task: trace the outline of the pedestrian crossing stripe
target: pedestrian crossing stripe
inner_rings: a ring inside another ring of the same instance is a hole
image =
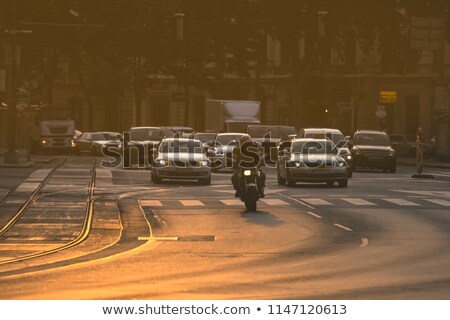
[[[425,199],[426,201],[436,204],[443,206],[450,207],[450,201],[445,200],[441,199]]]
[[[442,199],[433,199],[427,198],[415,199],[415,202],[419,200],[423,203],[412,202],[412,201],[399,198],[382,198],[376,199],[377,203],[372,199],[368,200],[360,198],[335,198],[326,200],[319,198],[298,198],[304,202],[316,206],[325,206],[336,205],[336,202],[342,201],[353,206],[366,207],[380,206],[387,205],[404,206],[402,207],[424,206],[427,204],[432,204],[444,207],[450,207],[450,201]],[[242,206],[245,204],[239,199],[236,198],[232,199],[209,199],[205,200],[187,199],[164,199],[160,200],[148,199],[142,199],[138,201],[142,207],[169,207],[175,205],[176,206],[197,208],[210,206],[219,203],[226,206]],[[278,198],[265,198],[258,201],[259,205],[273,206],[274,207],[291,206],[294,204]]]

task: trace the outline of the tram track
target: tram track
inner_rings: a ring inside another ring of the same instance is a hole
[[[30,254],[26,254],[6,260],[0,261],[0,266],[44,256],[59,252],[76,246],[83,242],[89,235],[92,226],[92,222],[94,211],[94,203],[96,199],[94,195],[96,174],[96,160],[94,160],[91,166],[89,177],[89,182],[87,190],[87,195],[83,223],[77,237],[70,241],[47,250],[41,250]],[[39,199],[45,198],[46,195],[41,193],[44,189],[55,175],[55,174],[65,163],[67,159],[65,159],[50,171],[21,207],[7,222],[0,230],[0,239],[8,233],[23,217],[34,203]]]

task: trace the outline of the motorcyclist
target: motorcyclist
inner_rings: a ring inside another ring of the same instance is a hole
[[[236,190],[235,197],[239,197],[241,190],[240,185],[243,177],[241,173],[243,169],[256,167],[259,171],[258,182],[257,180],[258,189],[261,199],[265,197],[264,191],[265,185],[266,176],[264,172],[260,168],[262,161],[262,150],[261,145],[251,139],[249,135],[246,134],[241,137],[239,142],[239,146],[233,149],[233,166],[234,172],[231,179],[234,189]]]

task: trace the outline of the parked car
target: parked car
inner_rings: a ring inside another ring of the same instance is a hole
[[[389,137],[390,138],[392,147],[396,152],[398,156],[411,156],[416,157],[416,136],[414,135],[390,134]],[[423,142],[423,156],[429,158],[432,153],[432,143]]]
[[[207,150],[207,154],[212,164],[213,171],[217,171],[224,168],[233,168],[233,149],[237,146],[239,146],[239,142],[242,136],[247,135],[244,133],[218,133],[210,148]]]
[[[289,186],[293,186],[298,182],[326,183],[331,186],[338,182],[339,187],[347,187],[348,183],[348,175],[349,167],[347,163],[339,154],[333,142],[328,139],[303,138],[292,140],[291,145],[289,149],[283,149],[277,161],[277,180],[279,185],[283,185],[287,183]]]
[[[391,143],[388,135],[384,131],[368,130],[361,130],[356,132],[355,132],[349,144],[353,158],[353,170],[363,167],[368,168],[381,169],[385,172],[396,173],[396,151],[391,147]]]
[[[154,183],[158,183],[165,179],[186,180],[196,180],[202,184],[211,184],[211,163],[204,153],[202,144],[198,139],[175,138],[167,138],[162,140],[154,156],[154,165],[152,166],[151,177]]]
[[[102,148],[117,148],[118,152],[122,147],[122,141],[123,137],[120,133],[112,132],[84,132],[79,137],[72,139],[72,146],[74,153],[78,155],[82,153],[87,153],[93,155],[103,155]]]
[[[349,178],[352,177],[353,159],[350,149],[348,147],[348,138],[345,137],[339,129],[327,128],[303,128],[298,131],[297,136],[299,138],[313,138],[322,139],[326,138],[332,141],[336,145],[338,152],[344,159],[350,167],[349,172]]]
[[[174,133],[170,129],[162,127],[132,127],[129,132],[130,134],[130,138],[124,151],[125,160],[124,163],[124,167],[132,166],[137,164],[141,167],[146,167],[151,165],[153,160],[153,149],[157,148],[161,140],[168,137],[173,137]]]

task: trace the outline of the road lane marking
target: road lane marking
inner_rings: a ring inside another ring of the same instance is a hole
[[[204,206],[206,205],[202,202],[198,200],[179,200],[179,201],[182,205],[187,207],[198,206]]]
[[[437,204],[443,206],[449,207],[450,205],[450,201],[445,200],[441,199],[425,199],[426,201]]]
[[[228,206],[240,206],[244,203],[240,201],[242,200],[234,199],[223,199],[225,200],[221,200],[219,201]]]
[[[262,199],[260,200],[268,205],[273,206],[286,206],[290,204],[280,199]]]
[[[312,212],[307,212],[308,214],[315,217],[319,219],[322,219],[322,216],[319,215]]]
[[[383,198],[384,201],[390,202],[394,204],[396,204],[402,206],[421,206],[418,204],[404,199],[398,198]]]
[[[287,198],[300,204],[303,206],[305,206],[312,210],[316,210],[315,209],[314,207],[307,204],[302,201],[299,200],[294,198],[287,195],[285,195],[281,193],[278,194],[281,196]]]
[[[331,205],[333,204],[325,200],[318,198],[309,198],[307,199],[301,199],[306,202],[307,202],[312,205]]]
[[[361,238],[361,243],[360,247],[367,247],[369,243],[369,240],[366,238]]]
[[[162,206],[162,203],[158,200],[147,200],[143,199],[145,200],[139,200],[140,205],[142,206],[157,207]]]
[[[370,206],[377,205],[374,203],[363,199],[357,198],[342,198],[342,200],[343,200],[350,203],[351,204],[359,206],[366,206],[364,205]]]
[[[347,227],[340,224],[334,224],[335,226],[347,231],[351,232],[353,231],[352,229]]]

